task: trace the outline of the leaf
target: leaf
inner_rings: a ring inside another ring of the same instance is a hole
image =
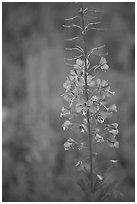
[[[84,52],[80,51],[82,50],[77,47],[72,47],[74,48],[65,48],[65,50],[70,51],[76,50],[81,52],[82,53]]]
[[[84,55],[84,51],[83,48],[78,45],[74,45],[81,51]]]
[[[64,19],[67,21],[71,21],[77,18],[79,18],[79,16],[75,16],[70,18]]]
[[[107,31],[107,29],[105,28],[97,28],[93,27],[95,28],[89,28],[89,30],[93,30],[102,31]]]
[[[92,9],[88,10],[88,11],[96,13],[103,13],[105,11],[101,10],[90,10]]]
[[[81,26],[74,24],[70,24],[72,25],[63,25],[63,27],[68,28],[75,27],[81,29],[79,30],[83,30]]]
[[[72,41],[78,39],[82,40],[82,41],[84,40],[80,37],[72,37],[74,38],[65,39],[65,41]]]
[[[87,56],[89,57],[96,49],[97,51],[105,47],[105,45],[103,45],[95,48],[93,48],[89,51],[88,52]]]
[[[99,22],[91,22],[93,23],[88,23],[86,27],[85,25],[85,30],[84,28],[85,31],[88,30],[89,27],[93,25],[97,25],[101,23]]]

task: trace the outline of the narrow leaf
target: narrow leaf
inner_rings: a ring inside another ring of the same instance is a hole
[[[107,31],[107,29],[105,28],[89,28],[88,31],[91,30],[103,31]]]
[[[89,23],[85,28],[84,30],[87,30],[89,26],[96,25],[100,24],[102,22],[92,22],[94,23]]]
[[[82,41],[84,40],[80,37],[72,37],[74,38],[65,39],[65,41],[72,41],[78,39],[82,40]]]
[[[81,51],[84,55],[84,51],[83,48],[82,48],[78,45],[74,45]]]
[[[82,52],[83,54],[83,51],[77,47],[72,47],[74,48],[65,48],[65,50],[70,51],[76,50]]]
[[[76,56],[73,58],[65,58],[63,59],[69,61],[78,59],[82,57],[84,55],[80,54],[82,55]]]
[[[86,17],[92,20],[99,18],[97,17],[90,16],[86,14],[87,15],[83,15]]]
[[[102,56],[107,56],[109,54],[107,53],[101,53],[103,54],[97,53],[91,53],[92,55],[101,57]]]
[[[78,28],[82,30],[82,27],[78,25],[74,24],[70,25],[63,25],[63,27],[68,28],[74,27]]]
[[[79,16],[75,16],[70,18],[64,19],[67,21],[71,21],[77,18],[81,18]]]
[[[65,63],[67,66],[75,67],[74,66],[73,64]]]
[[[96,13],[103,13],[105,11],[101,10],[88,10],[88,11]]]
[[[105,43],[104,45],[94,48],[93,48],[88,52],[87,56],[89,57],[95,50],[99,50],[105,47]]]

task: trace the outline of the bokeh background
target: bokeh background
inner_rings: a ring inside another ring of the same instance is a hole
[[[61,108],[64,104],[64,99],[60,96],[64,91],[62,85],[68,73],[70,68],[65,65],[64,59],[67,55],[64,48],[69,45],[63,39],[75,36],[79,33],[75,30],[67,30],[62,27],[65,18],[75,16],[79,8],[79,4],[58,2],[50,3],[13,3],[2,3],[2,74],[2,110],[3,132],[3,143],[2,145],[3,155],[2,189],[3,201],[15,202],[28,201],[44,201],[42,202],[55,201],[84,201],[84,197],[77,183],[77,179],[78,175],[74,166],[80,153],[72,151],[65,152],[63,146],[64,141],[74,133],[69,131],[63,132],[62,125],[64,119],[60,118],[60,114]],[[102,27],[108,28],[107,32],[92,31],[87,35],[88,47],[96,47],[105,43],[109,54],[107,57],[110,70],[102,77],[108,79],[112,90],[116,92],[113,100],[117,106],[118,110],[115,118],[119,125],[119,132],[118,139],[120,142],[120,147],[116,154],[112,148],[106,148],[98,147],[105,159],[119,159],[119,166],[113,171],[119,181],[119,189],[124,195],[121,201],[134,201],[134,148],[135,125],[134,82],[134,48],[135,40],[134,36],[135,18],[135,3],[105,3],[84,3],[85,7],[104,10],[104,14],[99,16],[102,21]]]

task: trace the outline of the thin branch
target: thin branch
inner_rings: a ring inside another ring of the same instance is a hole
[[[80,16],[75,16],[70,18],[64,19],[67,21],[71,21],[77,18],[80,18]]]
[[[89,12],[100,13],[104,13],[104,10],[88,10]]]
[[[104,45],[94,48],[91,49],[87,54],[88,58],[95,50],[99,50],[104,48],[105,47],[105,43]]]
[[[94,54],[96,53],[91,53],[92,55],[101,57],[102,56],[107,56],[109,54],[107,53],[103,53],[101,54],[102,53],[97,54],[99,53]]]
[[[65,63],[67,66],[75,67],[74,66],[73,64]]]
[[[84,51],[83,48],[82,48],[78,45],[74,45],[80,50],[81,50],[81,51],[84,55]]]
[[[84,55],[80,54],[82,55],[76,56],[73,58],[64,58],[64,60],[70,61],[78,59],[82,57]]]
[[[84,30],[86,30],[90,27],[88,26],[97,25],[101,23],[102,22],[92,22],[90,23],[86,26]]]
[[[70,51],[76,50],[84,54],[84,53],[81,49],[77,47],[72,47],[74,48],[65,48],[65,50]]]
[[[74,24],[70,25],[64,25],[62,26],[66,28],[70,28],[74,27],[78,28],[82,30],[81,26]]]
[[[107,31],[107,29],[105,28],[97,28],[93,27],[95,28],[89,28],[88,31],[91,30],[103,31]]]
[[[90,15],[84,14],[84,16],[92,20],[99,18],[98,17],[88,16]]]
[[[64,39],[66,41],[72,41],[78,39],[80,39],[82,41],[84,40],[80,37],[72,37],[74,38]]]

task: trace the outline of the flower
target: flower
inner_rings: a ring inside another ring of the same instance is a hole
[[[64,148],[66,151],[70,149],[70,148],[74,148],[75,141],[71,138],[69,138],[64,144]]]
[[[81,124],[80,127],[80,131],[81,133],[85,133],[87,130],[87,126],[85,124]]]
[[[117,130],[119,129],[111,129],[113,130],[109,130],[109,134],[110,133],[113,135],[117,135],[119,131]]]
[[[108,67],[106,58],[102,57],[101,58],[99,64],[100,64],[100,68],[105,71],[109,69],[109,65]]]
[[[87,110],[86,103],[84,99],[82,99],[77,103],[75,108],[76,112],[81,113],[79,112],[83,112],[83,115],[85,115]]]
[[[63,95],[65,100],[68,102],[71,102],[72,103],[75,97],[71,92],[65,92]]]
[[[90,101],[89,99],[87,102],[87,107],[91,113],[96,113],[99,109],[99,104],[95,101],[92,100],[92,97]]]
[[[72,127],[73,124],[68,120],[64,122],[62,126],[63,128],[63,130],[65,130],[70,127]]]
[[[63,85],[63,86],[66,90],[70,90],[72,85],[72,82],[67,78]]]
[[[84,71],[84,61],[80,60],[82,59],[77,59],[76,62],[76,64],[74,64],[74,70],[76,71],[77,75],[83,75]]]
[[[116,130],[118,128],[118,124],[117,123],[113,123],[111,124]]]
[[[83,87],[79,86],[78,86],[74,88],[73,93],[76,97],[80,96],[78,97],[82,96],[83,92]]]
[[[95,85],[95,81],[93,81],[93,78],[95,78],[90,75],[88,75],[87,78],[87,85],[91,87],[93,87]],[[85,85],[85,81],[84,77],[79,77],[78,80],[77,84],[80,86],[84,86]]]
[[[79,67],[83,67],[84,65],[84,60],[83,62],[80,58],[76,60],[76,65]]]
[[[116,148],[119,148],[119,142],[117,140],[114,144],[115,149]]]
[[[65,116],[70,115],[70,111],[67,109],[63,107],[62,108],[60,116],[61,117]]]
[[[93,78],[95,78],[90,75],[88,75],[87,78],[87,85],[91,87],[95,86],[95,81],[93,81]]]
[[[110,89],[110,87],[107,81],[106,80],[102,80],[102,82],[100,78],[97,78],[97,80],[96,84],[98,88],[100,96],[101,99],[104,100],[106,96],[107,97],[112,97],[110,96],[115,94],[115,92],[111,92]]]
[[[119,148],[119,143],[113,136],[109,141],[108,139],[108,143],[110,147],[115,148]]]
[[[97,133],[96,132],[95,138],[96,142],[104,142],[104,138],[100,135]]]
[[[106,80],[102,80],[102,82],[100,78],[97,78],[97,87],[100,88],[105,88],[109,86],[107,81]]]
[[[99,123],[103,123],[105,120],[106,119],[111,117],[112,116],[112,112],[106,112],[108,111],[104,112],[100,112],[97,116],[97,122]]]
[[[70,91],[73,86],[75,86],[76,76],[72,76],[72,75],[68,77],[67,78],[65,82],[64,81],[63,87],[67,90],[65,91]]]
[[[115,104],[114,104],[110,106],[109,109],[109,110],[113,112],[117,112],[117,108]]]
[[[84,99],[81,99],[76,105],[76,109],[75,107],[76,112],[81,113],[79,112],[83,112],[83,115],[85,115],[88,109],[91,113],[96,113],[99,109],[99,104],[95,101],[97,100],[93,101],[95,100],[93,99],[97,99],[94,97],[92,98],[86,102]]]

